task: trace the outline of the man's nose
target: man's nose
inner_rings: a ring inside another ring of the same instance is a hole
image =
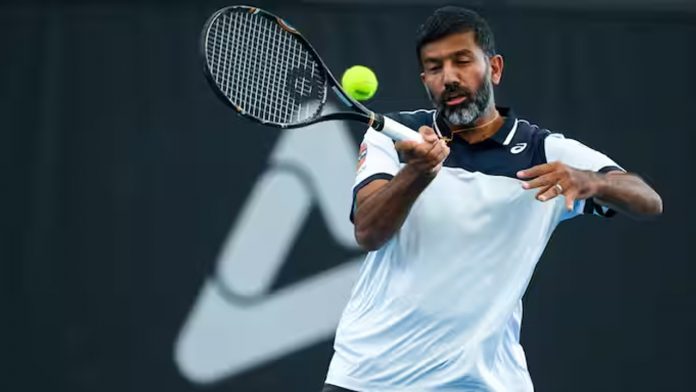
[[[443,64],[443,84],[446,86],[450,85],[457,86],[460,84],[459,79],[455,67],[448,63]]]

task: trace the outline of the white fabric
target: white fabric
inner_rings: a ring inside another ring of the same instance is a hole
[[[502,176],[492,176],[459,168],[444,167],[416,201],[400,230],[380,249],[368,254],[337,329],[334,355],[326,378],[327,383],[358,391],[532,391],[533,387],[527,369],[524,352],[519,342],[522,308],[521,300],[537,262],[556,225],[562,220],[565,208],[562,197],[543,204],[535,199],[536,191],[523,190],[520,180]],[[357,185],[370,175],[382,173],[395,174],[400,166],[391,139],[374,131],[367,131],[364,141],[367,145],[366,161],[356,180]],[[596,167],[610,163],[569,141],[558,141],[548,149],[549,156],[583,167]]]
[[[577,140],[565,138],[562,134],[556,133],[551,133],[545,140],[544,144],[546,157],[548,162],[560,161],[576,169],[585,170],[597,171],[605,167],[613,166],[620,167],[613,160],[604,154],[586,146]]]
[[[355,183],[357,185],[364,180],[372,175],[382,173],[394,176],[398,171],[400,167],[397,153],[394,147],[394,143],[390,138],[371,128],[365,133],[361,146],[361,150],[366,149],[363,163],[359,165]]]
[[[613,166],[623,170],[616,162],[604,154],[584,145],[580,142],[572,139],[565,138],[562,134],[556,133],[551,133],[545,140],[544,146],[547,159],[548,162],[560,161],[575,169],[597,171],[604,168]],[[585,206],[586,200],[577,200],[574,204],[573,212],[565,211],[562,216],[562,220],[570,219],[578,215],[582,214]],[[602,206],[603,213],[607,213],[608,207]]]

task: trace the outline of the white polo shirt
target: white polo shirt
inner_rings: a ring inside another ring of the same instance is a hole
[[[509,109],[498,108],[506,119],[502,128],[490,139],[471,145],[457,137],[450,145],[451,152],[437,176],[416,200],[400,230],[379,249],[368,254],[337,329],[333,356],[326,379],[327,383],[358,391],[533,391],[519,335],[522,313],[521,299],[546,244],[558,223],[583,213],[606,215],[611,211],[594,203],[592,199],[576,201],[573,212],[566,211],[563,196],[544,203],[534,199],[538,190],[524,190],[516,172],[545,162],[560,161],[574,168],[596,171],[622,170],[610,158],[578,142],[540,128],[516,117]],[[403,166],[391,139],[371,129],[364,136],[354,194],[369,182],[379,178],[391,179]],[[450,132],[433,110],[388,114],[394,119],[414,129],[422,125],[430,126],[443,136]]]

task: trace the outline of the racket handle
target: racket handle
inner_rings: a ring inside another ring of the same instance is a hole
[[[422,136],[417,132],[396,121],[389,118],[389,117],[378,114],[376,114],[376,120],[373,128],[383,133],[392,139],[396,141],[412,140],[422,142],[423,140]]]

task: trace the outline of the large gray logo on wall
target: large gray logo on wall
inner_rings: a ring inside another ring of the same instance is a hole
[[[361,257],[276,291],[269,291],[277,273],[285,262],[291,248],[304,226],[311,207],[315,204],[319,207],[330,233],[340,245],[357,250],[348,216],[351,200],[350,190],[355,173],[355,146],[345,125],[338,122],[329,122],[297,130],[283,132],[270,158],[268,169],[257,181],[222,247],[217,263],[216,276],[207,279],[176,342],[175,360],[182,374],[191,381],[204,384],[218,381],[331,337],[356,278]],[[329,266],[342,260],[325,260]]]

